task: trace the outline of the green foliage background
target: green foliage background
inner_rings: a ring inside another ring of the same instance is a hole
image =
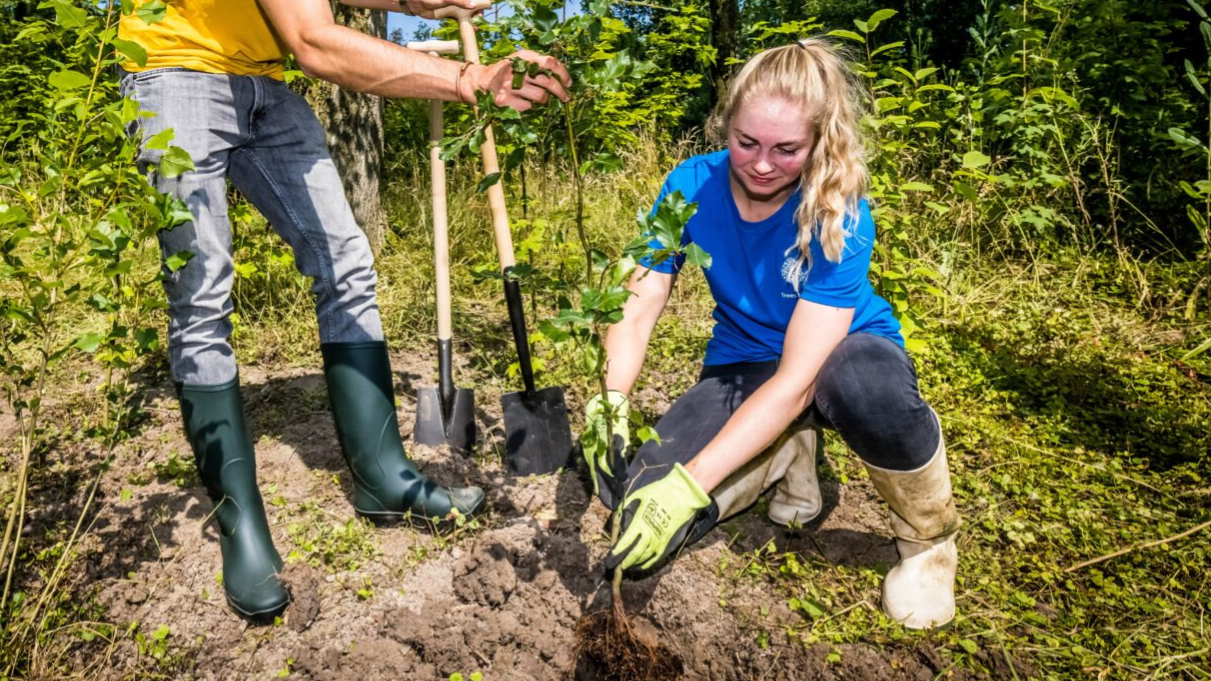
[[[870,90],[872,194],[880,236],[871,280],[894,305],[918,361],[924,391],[945,423],[966,530],[961,541],[960,618],[951,629],[930,634],[905,632],[862,603],[878,588],[879,570],[829,565],[767,544],[717,567],[726,584],[754,580],[775,586],[804,622],[775,632],[751,622],[754,647],[777,636],[799,643],[934,644],[953,666],[1008,678],[1209,678],[1207,532],[1157,544],[1206,524],[1211,432],[1211,22],[1196,2],[1065,0],[1051,2],[746,0],[741,6],[741,57],[806,35],[825,34],[848,47]],[[62,655],[127,640],[164,651],[164,640],[123,623],[105,623],[74,560],[101,474],[139,422],[146,391],[164,367],[159,256],[154,234],[183,220],[182,206],[152,191],[123,132],[140,113],[118,94],[113,65],[139,48],[115,40],[116,7],[69,0],[0,0],[0,379],[6,399],[0,415],[16,425],[17,441],[0,445],[0,504],[5,510],[0,678],[56,669]],[[705,2],[590,3],[568,14],[558,0],[510,0],[512,15],[480,26],[489,60],[524,46],[560,55],[577,75],[574,103],[525,115],[447,106],[450,149],[457,336],[477,339],[476,380],[512,386],[515,372],[498,298],[499,283],[474,147],[476,126],[496,120],[524,288],[531,306],[540,382],[570,386],[576,399],[598,388],[600,327],[612,318],[630,243],[665,174],[681,159],[709,148],[700,132],[713,103],[714,28]],[[427,347],[433,322],[428,206],[425,106],[401,101],[387,103],[386,201],[394,230],[378,261],[384,323],[395,346]],[[235,346],[241,362],[315,366],[316,334],[306,282],[294,272],[291,255],[256,212],[233,196],[237,272]],[[691,381],[709,331],[710,296],[699,274],[684,275],[652,346],[643,383],[674,399]],[[80,515],[22,539],[21,525],[41,490],[59,483],[65,442],[82,438],[103,454],[79,466]],[[836,437],[828,445],[835,481],[865,475]],[[159,172],[184,172],[190,162],[164,138]],[[70,397],[55,388],[76,375],[91,376],[90,389]],[[43,403],[57,403],[56,418],[43,416]],[[188,254],[177,254],[170,267],[188,266]]]

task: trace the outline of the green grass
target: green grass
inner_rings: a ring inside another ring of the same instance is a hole
[[[377,557],[380,551],[375,541],[373,526],[366,520],[359,517],[333,516],[311,500],[288,508],[285,524],[289,537],[295,548],[287,557],[288,562],[305,561],[317,568],[323,567],[331,572],[353,572]],[[277,501],[271,498],[269,503],[277,505]]]

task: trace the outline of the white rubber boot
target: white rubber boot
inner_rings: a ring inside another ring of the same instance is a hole
[[[955,537],[961,523],[954,505],[944,442],[940,441],[937,452],[929,462],[917,470],[905,472],[886,470],[866,464],[872,483],[891,508],[891,523],[901,561],[887,573],[883,588],[882,607],[887,616],[912,629],[927,629],[949,623],[955,616],[955,598],[954,591],[957,557]]]
[[[803,523],[813,519],[821,510],[820,496],[815,474],[816,448],[819,438],[817,430],[792,427],[766,450],[731,475],[713,491],[712,495],[719,510],[719,520],[723,521],[751,506],[766,489],[781,481],[770,507],[770,518],[780,523],[789,525],[791,521]],[[785,486],[789,492],[782,492]]]

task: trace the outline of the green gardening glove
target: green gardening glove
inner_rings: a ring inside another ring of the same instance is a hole
[[[711,499],[679,462],[668,475],[628,494],[616,512],[622,512],[620,537],[605,559],[606,570],[611,571],[620,566],[624,571],[633,567],[648,569],[671,551],[676,549],[685,538],[697,514],[711,504]]]
[[[581,438],[582,448],[593,485],[594,493],[600,495],[601,483],[605,483],[616,496],[620,496],[626,468],[626,455],[629,444],[629,399],[619,391],[609,390],[607,402],[599,392],[590,399],[586,408],[585,427]],[[607,446],[607,422],[612,424],[613,446]]]

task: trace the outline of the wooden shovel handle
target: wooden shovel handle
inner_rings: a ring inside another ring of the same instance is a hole
[[[445,163],[440,157],[443,132],[443,103],[435,100],[429,102],[430,132],[429,146],[431,170],[432,211],[434,230],[435,282],[436,287],[438,340],[449,340],[452,336],[451,306],[452,302],[450,282],[449,261],[449,244]]]
[[[441,158],[441,146],[444,128],[443,121],[443,103],[432,99],[429,103],[429,115],[430,131],[429,144],[431,175],[431,203],[434,234],[435,282],[437,303],[438,341],[449,341],[452,336],[452,323],[451,314],[452,298],[450,285],[448,220],[445,163]],[[458,41],[429,40],[408,42],[405,47],[412,50],[423,51],[435,57],[441,54],[456,54],[460,51]]]
[[[494,235],[502,272],[506,271],[515,264],[509,220],[503,190],[503,184],[499,180],[486,190],[493,226]],[[479,64],[479,54],[475,30],[471,22],[472,12],[460,9],[457,15],[465,62]],[[484,176],[488,176],[500,172],[499,162],[494,140],[493,128],[490,126],[485,129],[485,142],[480,146]]]
[[[436,19],[456,19],[458,23],[461,41],[463,46],[465,61],[478,64],[479,60],[478,46],[472,21],[475,16],[488,8],[490,4],[480,8],[470,10],[455,6],[449,6],[433,11]]]

